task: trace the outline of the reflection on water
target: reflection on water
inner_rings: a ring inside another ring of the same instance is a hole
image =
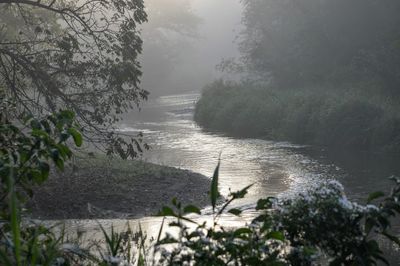
[[[240,203],[247,204],[254,203],[257,198],[268,196],[275,196],[282,193],[286,194],[301,190],[311,184],[322,181],[335,176],[336,168],[331,165],[324,165],[297,151],[305,147],[284,142],[277,142],[254,139],[239,139],[202,131],[192,120],[192,111],[199,94],[187,94],[163,97],[151,102],[143,108],[142,112],[128,115],[121,126],[121,130],[141,131],[145,133],[145,138],[152,149],[144,154],[143,159],[155,163],[178,167],[201,173],[207,176],[211,176],[221,152],[220,187],[222,194],[229,194],[229,189],[237,190],[254,183],[248,197]]]
[[[205,132],[194,123],[192,119],[194,104],[200,95],[190,94],[161,97],[145,104],[140,113],[134,112],[125,116],[124,122],[120,126],[121,131],[135,135],[140,131],[144,133],[145,140],[153,148],[143,155],[143,160],[155,163],[187,169],[207,176],[211,176],[221,154],[220,185],[220,192],[224,195],[229,194],[229,189],[236,191],[250,184],[254,184],[247,197],[236,204],[245,207],[254,204],[260,197],[287,195],[301,191],[310,186],[329,179],[336,179],[343,183],[350,198],[358,200],[363,199],[369,192],[390,187],[390,183],[385,179],[375,178],[382,175],[386,176],[398,173],[400,167],[396,163],[387,168],[387,163],[392,160],[375,160],[373,156],[362,160],[362,156],[349,154],[345,155],[330,153],[322,149],[290,144],[286,142],[278,142],[254,139],[240,139],[228,137],[221,134]],[[139,220],[131,221],[133,227],[140,221],[142,228],[151,235],[157,235],[161,221],[159,218],[144,218]],[[225,217],[223,222],[228,225],[243,223],[251,218],[252,212],[245,212],[244,218]],[[106,227],[112,224],[118,228],[123,228],[127,221],[111,220],[102,220],[101,223]],[[79,225],[87,228],[93,226],[92,221],[80,220]],[[77,226],[76,222],[70,220],[71,226]],[[202,219],[211,219],[206,214]],[[209,213],[210,209],[206,208],[204,213]]]

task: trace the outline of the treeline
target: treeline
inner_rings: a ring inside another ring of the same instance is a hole
[[[341,0],[335,1],[294,0],[272,1],[245,0],[244,5],[244,14],[243,21],[245,28],[241,36],[240,48],[242,55],[240,62],[230,62],[222,64],[223,68],[230,71],[240,71],[245,73],[245,81],[235,83],[218,81],[208,86],[197,106],[195,118],[202,126],[243,136],[262,137],[306,143],[352,147],[366,149],[380,147],[391,150],[399,150],[400,121],[398,115],[398,106],[400,94],[400,36],[398,30],[400,23],[400,2],[391,0],[383,2],[354,0],[350,1]]]
[[[321,0],[288,0],[278,1],[244,0],[244,20],[245,29],[242,34],[240,45],[244,64],[249,71],[262,77],[266,80],[270,79],[277,89],[295,89],[299,87],[329,84],[341,84],[368,79],[380,81],[385,89],[396,91],[400,84],[400,35],[398,29],[400,25],[400,5],[399,1],[391,0],[380,2],[372,0]]]

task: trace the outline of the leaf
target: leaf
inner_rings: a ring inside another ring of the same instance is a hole
[[[45,180],[47,179],[49,175],[50,167],[48,163],[46,162],[40,162],[39,165],[40,170],[42,174],[42,179]]]
[[[240,228],[234,231],[234,235],[237,236],[244,234],[251,234],[252,232],[249,228],[243,227],[244,228]]]
[[[62,110],[59,112],[59,116],[61,119],[65,119],[69,121],[73,120],[75,116],[74,112],[69,110]]]
[[[40,184],[46,179],[42,173],[42,171],[36,169],[32,169],[30,172],[31,177],[35,183]]]
[[[277,231],[273,231],[267,234],[267,238],[274,239],[282,241],[284,241],[284,236],[282,232]]]
[[[60,158],[57,158],[54,160],[55,164],[59,170],[63,171],[64,169],[64,160]]]
[[[172,209],[172,208],[165,206],[163,206],[161,211],[158,214],[158,216],[176,216],[176,215]]]
[[[73,129],[72,127],[68,129],[68,133],[71,134],[74,140],[76,146],[80,147],[82,144],[82,136],[79,131],[74,128]]]
[[[10,196],[9,197],[10,203],[9,201],[10,209],[10,215],[11,229],[14,248],[14,252],[17,266],[18,265],[22,265],[20,264],[21,260],[21,245],[20,224],[20,220],[19,213],[20,207],[18,206],[18,202],[16,192],[14,186],[14,172],[12,167],[11,169],[7,179]]]
[[[183,210],[184,212],[184,214],[192,213],[201,214],[201,212],[199,208],[193,205],[189,205],[185,206]]]
[[[242,189],[238,191],[234,192],[231,194],[233,198],[233,199],[237,199],[244,198],[244,197],[247,193],[249,188],[253,186],[255,184],[251,184]]]
[[[71,158],[72,154],[72,153],[68,146],[61,144],[57,144],[56,147],[59,152],[60,156],[65,159],[67,158]]]
[[[370,194],[369,195],[367,201],[367,203],[369,203],[376,199],[384,196],[385,195],[384,193],[380,191],[375,191],[377,192],[374,192]]]
[[[234,209],[230,209],[228,212],[237,216],[238,216],[243,212],[241,210],[237,208],[232,208]]]
[[[260,199],[257,201],[256,210],[262,210],[266,209],[271,208],[272,203],[275,198],[273,197],[269,197],[265,199]]]
[[[212,179],[210,192],[211,202],[211,204],[214,212],[215,209],[218,196],[218,180],[219,174],[220,160],[219,158],[217,166],[214,171],[214,172]]]
[[[40,129],[33,129],[31,133],[32,136],[38,138],[48,139],[49,138],[48,134],[44,131]]]
[[[138,262],[138,266],[144,266],[145,265],[145,261],[142,253],[140,253],[139,256]]]

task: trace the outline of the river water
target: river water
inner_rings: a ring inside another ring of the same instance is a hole
[[[177,167],[190,170],[211,177],[220,155],[221,161],[219,189],[222,195],[228,195],[230,188],[233,192],[250,184],[254,184],[246,198],[235,204],[245,209],[253,204],[261,197],[288,195],[302,191],[312,185],[331,179],[337,180],[343,184],[349,198],[362,202],[370,192],[378,190],[387,191],[392,183],[386,178],[391,175],[400,175],[399,157],[379,154],[328,151],[322,148],[297,145],[286,142],[278,142],[258,139],[234,138],[218,133],[205,132],[193,120],[193,111],[195,103],[199,97],[198,93],[185,94],[160,97],[145,103],[142,107],[141,112],[134,112],[127,114],[119,127],[122,132],[135,135],[139,132],[143,132],[145,140],[152,148],[143,154],[142,160],[159,164]],[[157,233],[160,226],[160,218],[147,217],[142,219],[131,221],[133,225],[139,221],[142,227],[148,234],[153,235]],[[241,221],[236,218],[231,217],[224,220],[226,224],[234,225],[245,221],[253,214],[250,212],[245,214]],[[114,220],[104,220],[100,223],[106,226],[113,225],[121,228],[125,226],[126,221]],[[90,228],[93,223],[89,221],[69,221],[75,225]],[[398,262],[396,251],[389,247],[392,261]],[[204,208],[204,212],[209,214],[210,208]]]

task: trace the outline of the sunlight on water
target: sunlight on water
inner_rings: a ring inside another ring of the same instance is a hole
[[[194,103],[199,99],[198,93],[160,97],[147,103],[139,114],[135,113],[127,115],[119,127],[121,132],[136,134],[140,131],[143,132],[145,140],[152,148],[143,155],[142,159],[150,162],[187,169],[211,177],[221,153],[221,162],[219,187],[222,195],[226,195],[231,191],[239,190],[250,184],[254,184],[246,197],[235,203],[236,207],[247,209],[254,205],[258,199],[263,197],[289,195],[303,190],[311,185],[332,178],[332,167],[328,165],[323,165],[296,151],[305,146],[295,145],[285,142],[277,142],[254,139],[240,139],[228,137],[221,134],[205,132],[192,121]],[[148,217],[131,221],[133,227],[139,221],[144,229],[152,236],[159,230],[160,218]],[[222,222],[227,226],[241,224],[251,220],[254,215],[251,210],[246,210],[241,218],[228,215],[223,217]],[[126,220],[100,220],[105,227],[113,225],[120,229],[125,228]],[[70,226],[92,228],[97,225],[89,220],[80,220],[79,222],[69,221]],[[198,219],[211,221],[211,207],[206,207],[203,211],[204,215]]]
[[[151,150],[144,153],[141,159],[149,162],[186,169],[211,177],[221,153],[221,162],[219,188],[222,195],[226,195],[231,191],[239,190],[250,184],[254,184],[245,198],[235,202],[232,206],[241,208],[243,212],[241,217],[230,215],[223,215],[220,221],[223,226],[232,227],[243,225],[251,221],[255,214],[253,207],[259,198],[274,196],[278,197],[291,196],[305,190],[311,186],[330,179],[347,180],[345,174],[341,168],[331,163],[324,163],[309,156],[304,153],[305,146],[297,145],[286,142],[278,142],[256,139],[241,139],[229,137],[222,134],[205,132],[194,123],[192,118],[195,103],[200,95],[194,93],[161,97],[146,103],[140,113],[134,112],[126,116],[118,128],[125,134],[137,135],[141,131],[144,135],[145,141],[151,146]],[[96,238],[102,236],[97,223],[101,223],[106,229],[112,226],[118,230],[125,230],[128,222],[133,230],[138,229],[139,224],[149,237],[157,237],[163,219],[159,217],[144,217],[144,218],[126,221],[117,219],[107,220],[69,220],[65,222],[68,229],[87,231],[89,238]],[[198,222],[212,223],[212,210],[210,206],[203,208],[201,216],[193,217]],[[398,252],[392,247],[388,247],[389,252]]]

